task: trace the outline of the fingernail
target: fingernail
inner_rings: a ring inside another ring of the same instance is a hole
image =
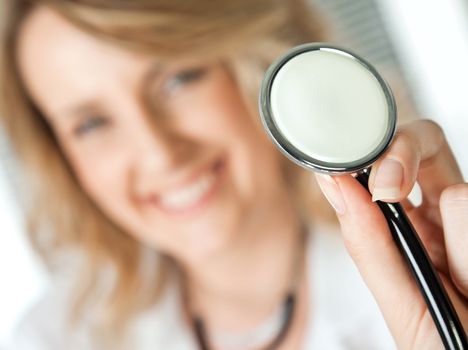
[[[394,200],[399,198],[400,194],[401,185],[403,180],[403,168],[400,162],[396,160],[390,159],[384,159],[380,165],[377,170],[377,173],[375,178],[373,194],[372,195],[372,199],[374,202],[378,200]]]
[[[343,215],[346,211],[345,203],[340,190],[337,183],[331,176],[323,174],[315,174],[319,185],[322,191],[329,202],[334,209],[338,214]]]

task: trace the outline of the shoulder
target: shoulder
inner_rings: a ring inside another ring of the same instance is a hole
[[[347,349],[351,348],[368,349],[396,349],[395,344],[377,305],[372,295],[366,286],[352,260],[345,249],[338,227],[318,226],[311,229],[310,239],[308,249],[308,272],[311,307],[311,316],[308,340],[314,343],[321,339],[326,342],[328,349]]]
[[[48,286],[42,295],[27,311],[14,331],[12,339],[12,349],[19,350],[32,349],[36,350],[75,349],[89,350],[97,348],[91,345],[89,334],[90,328],[84,318],[76,322],[72,322],[72,317],[73,308],[76,302],[77,292],[81,286],[79,278],[83,260],[82,256],[74,251],[68,251],[56,256],[56,263],[59,267],[48,275]],[[98,299],[89,303],[90,312],[86,314],[86,320],[93,317],[92,308],[98,304]]]
[[[94,348],[87,341],[86,332],[83,327],[73,327],[70,325],[69,318],[70,301],[64,288],[59,288],[51,287],[41,299],[32,306],[20,322],[13,334],[11,348],[17,350],[52,350],[65,349],[76,350],[81,349],[86,350]]]
[[[74,284],[61,281],[55,284],[48,291],[29,311],[20,323],[14,334],[11,349],[18,350],[94,350],[105,348],[97,340],[92,327],[92,314],[87,314],[85,320],[72,325],[70,321],[70,311],[73,304],[72,291]],[[123,342],[119,344],[119,348],[126,349],[138,349],[143,350],[159,348],[170,350],[190,349],[194,347],[192,336],[181,315],[179,293],[179,287],[174,278],[169,284],[158,303],[139,314],[133,319],[128,324]]]

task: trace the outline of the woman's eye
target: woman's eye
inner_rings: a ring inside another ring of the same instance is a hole
[[[171,76],[164,84],[164,90],[169,93],[171,93],[182,87],[186,85],[194,82],[202,78],[206,74],[206,69],[202,68],[196,68],[194,69],[189,69],[180,71]]]
[[[83,120],[74,130],[74,134],[78,136],[82,136],[105,126],[108,124],[108,120],[106,118],[99,116],[92,116],[94,117],[89,117]]]

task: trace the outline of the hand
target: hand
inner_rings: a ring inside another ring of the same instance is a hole
[[[409,124],[399,129],[390,148],[372,168],[369,185],[372,196],[350,175],[336,176],[316,175],[323,192],[337,212],[347,249],[376,300],[399,349],[443,349],[440,337],[422,296],[393,239],[383,215],[372,199],[390,202],[401,202],[428,252],[455,307],[466,332],[468,328],[468,184],[464,182],[458,166],[439,126],[432,122],[424,120]],[[406,198],[417,180],[424,196],[421,206],[413,207]]]

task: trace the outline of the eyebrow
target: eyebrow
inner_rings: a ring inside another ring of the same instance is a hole
[[[59,114],[65,114],[68,116],[78,117],[90,112],[90,111],[94,112],[98,110],[102,109],[99,102],[95,101],[97,100],[91,100],[81,103],[75,106],[73,106],[69,108],[64,108],[62,112]]]
[[[162,73],[164,66],[160,63],[152,61],[148,65],[142,75],[139,83],[137,88],[140,92],[145,102],[148,98],[148,94],[151,93],[149,87],[155,79],[157,79]],[[103,109],[101,104],[98,100],[91,98],[74,106],[62,108],[59,111],[59,115],[64,115],[78,117],[91,112],[95,112]]]

